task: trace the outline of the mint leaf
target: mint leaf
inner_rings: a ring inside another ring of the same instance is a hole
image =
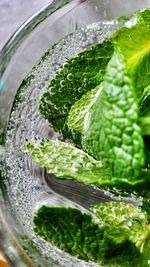
[[[142,255],[132,242],[127,239],[121,242],[114,242],[113,238],[110,236],[109,229],[108,225],[100,224],[96,223],[88,213],[81,213],[81,211],[73,208],[55,207],[42,206],[37,212],[34,217],[34,229],[36,234],[42,237],[46,240],[52,244],[74,256],[87,261],[93,261],[109,267],[116,267],[114,266],[123,267],[133,266],[142,267],[148,267],[147,258]]]
[[[49,87],[45,93],[42,96],[40,101],[39,110],[43,117],[48,120],[55,130],[59,131],[64,134],[66,138],[70,138],[72,134],[68,129],[66,123],[68,113],[71,107],[82,95],[91,90],[95,88],[102,81],[104,73],[106,66],[112,55],[113,51],[113,47],[110,41],[104,41],[103,43],[95,45],[89,50],[84,51],[80,53],[76,57],[69,60],[65,63],[55,75],[55,76],[50,82]]]
[[[112,176],[111,172],[102,166],[102,162],[96,160],[87,154],[82,150],[76,148],[69,144],[54,140],[33,140],[25,144],[23,150],[31,156],[33,161],[37,162],[41,167],[45,168],[48,173],[56,175],[56,177],[60,179],[73,180],[86,184],[91,184],[99,186],[106,185],[110,187],[117,186],[126,186],[133,188],[139,184],[144,186],[145,184],[149,186],[149,177],[150,173],[146,170],[142,170],[141,174],[138,179],[132,180],[122,178],[122,175],[118,178]]]
[[[95,224],[93,220],[89,214],[82,214],[80,210],[71,208],[57,207],[48,207],[44,206],[39,209],[34,218],[34,223],[35,227],[34,229],[36,234],[41,236],[48,241],[54,245],[67,252],[71,254],[87,261],[92,260],[98,262],[100,261],[101,240],[103,235],[103,229],[99,230],[98,224]]]
[[[84,119],[86,115],[89,111],[90,109],[93,105],[96,100],[97,97],[99,93],[102,88],[101,86],[97,86],[96,88],[83,95],[72,107],[68,115],[68,122],[67,120],[68,127],[81,133],[83,133],[83,127]]]
[[[101,162],[94,159],[87,154],[83,151],[76,148],[69,144],[60,141],[48,140],[40,140],[34,141],[25,144],[24,151],[31,155],[33,160],[38,163],[41,167],[46,168],[48,173],[53,174],[57,176],[57,178],[75,180],[83,183],[90,184],[97,184],[101,183],[110,178],[109,174],[105,170],[102,166]]]
[[[130,240],[139,250],[147,259],[147,263],[150,258],[150,250],[149,252],[150,244],[150,227],[149,227],[147,214],[134,206],[123,203],[117,203],[111,202],[113,203],[98,204],[93,206],[92,209],[94,212],[96,216],[100,221],[99,223],[102,223],[107,225],[108,229],[104,234],[108,237],[116,244],[121,243],[126,241],[124,240]]]
[[[112,176],[126,178],[130,181],[139,176],[141,167],[144,162],[144,148],[141,130],[139,126],[138,109],[136,102],[135,91],[130,78],[126,71],[126,63],[123,56],[116,51],[108,64],[102,85],[104,89],[102,91],[85,120],[86,120],[86,124],[84,123],[83,145],[85,150],[91,155],[98,160],[102,160],[104,165],[105,166],[112,171]]]
[[[131,28],[122,28],[118,30],[112,35],[111,39],[113,43],[124,57],[126,61],[126,70],[129,74],[133,81],[135,87],[136,93],[138,97],[142,95],[144,89],[149,85],[150,79],[150,27],[141,25],[137,25]]]
[[[68,117],[68,121],[67,123],[69,128],[74,130],[83,134],[84,122],[84,120],[87,115],[94,104],[98,96],[101,92],[103,90],[102,85],[98,86],[97,87],[81,97],[72,107],[69,113]],[[141,113],[139,114],[144,116],[140,118],[140,126],[142,131],[142,135],[150,135],[150,87],[149,87],[145,89],[143,94],[138,104],[140,112]]]
[[[97,218],[100,218],[99,219],[101,223],[109,225],[109,233],[114,242],[119,243],[123,242],[127,239],[134,243],[139,249],[141,253],[143,249],[143,244],[147,242],[148,239],[150,243],[150,229],[148,226],[148,221],[146,213],[141,211],[137,208],[134,206],[124,203],[117,203],[111,202],[113,203],[98,204],[92,207],[92,209],[94,212]]]

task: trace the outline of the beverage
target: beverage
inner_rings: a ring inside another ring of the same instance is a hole
[[[110,35],[120,24],[116,21],[105,21],[92,24],[64,38],[44,55],[40,62],[35,66],[30,74],[25,79],[21,85],[17,93],[9,121],[9,124],[7,132],[7,144],[6,159],[7,175],[8,179],[7,188],[13,211],[24,230],[27,234],[35,243],[44,256],[50,256],[66,266],[72,262],[72,266],[85,266],[85,263],[70,256],[55,248],[42,239],[35,236],[33,228],[33,217],[35,212],[40,205],[47,204],[57,206],[67,206],[76,206],[71,201],[67,200],[62,196],[49,189],[44,182],[44,178],[45,172],[26,155],[22,151],[22,147],[27,139],[31,139],[37,137],[56,139],[61,139],[61,137],[58,133],[54,133],[53,129],[50,129],[48,122],[43,119],[39,113],[38,110],[39,101],[40,97],[46,89],[50,81],[62,64],[63,64],[70,58],[76,56],[79,52],[90,48],[93,44],[100,43]],[[86,265],[87,266],[97,266],[92,264]]]
[[[145,9],[134,14],[132,18],[120,18],[113,21],[100,22],[89,25],[66,37],[48,51],[25,79],[19,88],[16,96],[8,125],[6,147],[7,190],[13,206],[13,211],[24,230],[44,256],[51,257],[62,265],[69,266],[70,262],[75,266],[94,266],[88,261],[93,261],[103,265],[114,266],[128,266],[129,263],[141,267],[148,267],[149,254],[148,245],[150,234],[148,209],[149,205],[149,149],[148,142],[150,133],[149,124],[149,95],[150,91],[148,70],[149,44],[150,33],[148,15],[150,11]],[[105,190],[101,198],[97,198],[95,186],[100,195],[99,188]],[[37,234],[51,243],[46,242],[37,236]],[[67,254],[73,255],[80,259],[73,258]],[[133,253],[137,257],[130,257]],[[111,199],[110,194],[115,198]],[[45,180],[49,184],[48,188]]]

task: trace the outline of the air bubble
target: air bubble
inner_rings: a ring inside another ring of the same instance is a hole
[[[65,62],[63,65],[64,68],[67,68],[69,64],[67,63],[69,62]]]
[[[78,90],[79,93],[83,92],[83,88],[81,87],[79,87]]]
[[[67,76],[67,78],[70,82],[71,81],[73,80],[73,76],[70,72]]]
[[[60,70],[60,65],[68,71],[68,65],[67,60],[77,56],[77,54],[87,48],[91,47],[95,41],[102,42],[105,37],[109,37],[113,30],[108,24],[105,28],[105,32],[103,32],[104,24],[98,22],[84,28],[71,35],[60,41],[59,45],[55,45],[53,49],[42,58],[43,62],[41,62],[31,71],[32,78],[22,89],[20,96],[23,100],[23,102],[17,102],[16,105],[11,114],[7,136],[6,158],[7,172],[9,179],[8,183],[6,184],[9,197],[13,208],[13,212],[16,216],[22,227],[29,237],[31,237],[44,256],[48,256],[51,263],[51,257],[64,266],[70,266],[70,261],[72,266],[73,267],[81,267],[85,266],[85,263],[58,250],[41,238],[38,238],[33,231],[33,216],[38,204],[39,207],[43,203],[53,204],[62,206],[67,200],[64,201],[64,198],[45,186],[43,186],[38,185],[39,179],[43,185],[44,181],[44,171],[35,163],[31,159],[27,154],[22,153],[21,148],[24,143],[34,137],[43,138],[62,139],[58,132],[57,135],[49,126],[49,122],[42,117],[39,111],[39,100],[45,91],[49,90],[48,95],[55,94],[56,90],[54,83],[51,83],[51,87],[49,89],[51,79],[53,78],[57,79],[56,71]],[[70,68],[67,78],[68,80],[72,80],[74,72]],[[62,114],[66,115],[70,101],[64,105],[64,110],[62,110]],[[59,110],[58,106],[55,105],[45,98],[48,107],[51,104],[54,108]],[[60,87],[66,86],[63,78],[60,82]],[[97,266],[90,263],[86,263],[86,267]],[[52,115],[51,111],[47,111],[47,117]],[[82,92],[82,88],[80,87],[77,89]],[[66,205],[70,205],[69,199]],[[45,107],[41,105],[42,111]],[[72,60],[72,65],[76,62]],[[74,98],[78,101],[78,96]]]
[[[65,86],[65,81],[63,80],[60,81],[60,86],[63,87]]]

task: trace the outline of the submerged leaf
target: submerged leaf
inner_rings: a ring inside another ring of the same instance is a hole
[[[114,241],[115,242],[122,242],[126,240],[127,239],[132,241],[141,251],[142,253],[142,242],[147,242],[148,238],[150,243],[150,230],[148,226],[148,221],[147,216],[145,212],[141,212],[138,208],[132,205],[130,205],[126,203],[117,203],[111,202],[113,203],[98,204],[92,207],[92,209],[97,217],[99,218],[100,222],[109,225],[109,230],[110,236]],[[145,239],[142,238],[145,236]]]
[[[106,216],[108,219],[108,214],[104,214],[98,204],[95,208],[99,217],[100,213],[103,214],[102,218],[99,223],[97,219],[95,222],[89,213],[83,213],[79,210],[74,208],[54,207],[42,206],[37,212],[34,217],[34,229],[36,234],[42,237],[49,242],[54,245],[68,253],[81,259],[88,261],[90,260],[96,262],[108,267],[127,267],[131,266],[142,267],[148,267],[148,260],[147,255],[141,253],[134,243],[129,240],[129,233],[123,237],[124,232],[120,231],[124,228],[120,224],[113,227],[114,219],[111,226],[106,220]],[[136,220],[138,217],[139,223],[138,231],[140,228],[140,223],[142,223],[141,227],[142,229],[144,218],[141,218],[140,211],[139,213],[134,211],[133,215],[130,214],[129,222],[131,217]],[[110,214],[112,205],[108,204],[105,209],[109,209]],[[123,206],[122,209],[123,214],[123,209],[128,209]],[[105,204],[103,204],[103,211],[105,208]],[[121,214],[118,209],[118,216]],[[134,208],[128,208],[133,211]],[[128,220],[127,215],[126,216],[126,220]],[[118,221],[121,218],[118,217]],[[121,227],[118,230],[118,226]],[[123,239],[120,239],[122,235]],[[110,208],[107,207],[110,205]],[[117,217],[117,211],[116,214]]]
[[[134,178],[139,176],[141,167],[144,162],[144,148],[141,130],[139,126],[138,108],[136,102],[135,91],[131,80],[126,72],[126,66],[125,61],[121,54],[115,51],[114,55],[108,64],[103,83],[102,82],[103,89],[89,113],[85,119],[87,123],[84,123],[83,146],[88,153],[98,160],[102,160],[105,167],[110,169],[112,173],[112,176],[126,178],[132,181]]]
[[[76,148],[69,144],[54,140],[33,140],[30,142],[25,144],[24,148],[24,152],[26,152],[31,155],[32,159],[42,167],[45,168],[48,173],[56,175],[56,177],[60,179],[73,180],[86,184],[93,184],[98,186],[105,185],[109,187],[118,186],[126,187],[126,186],[134,188],[135,186],[139,184],[144,186],[145,182],[148,187],[149,185],[149,172],[144,170],[141,172],[141,176],[137,179],[131,181],[128,179],[123,179],[121,175],[119,180],[118,177],[113,177],[111,173],[102,166],[102,162],[96,160],[90,156],[82,150]]]
[[[66,124],[68,113],[72,106],[82,95],[91,90],[95,88],[103,79],[104,72],[107,64],[111,57],[113,52],[113,47],[111,41],[105,41],[101,43],[94,46],[90,49],[82,52],[77,55],[78,56],[67,61],[55,75],[55,76],[51,81],[48,89],[42,96],[40,101],[39,110],[43,117],[49,121],[56,130],[62,132],[62,123],[58,124],[57,120],[61,121],[62,118],[64,124]],[[71,137],[71,134],[65,125],[65,129],[63,132],[67,138],[67,134]]]
[[[35,231],[37,235],[39,235],[54,245],[67,252],[82,259],[87,260],[92,260],[98,262],[100,261],[101,249],[101,245],[103,233],[103,229],[99,230],[98,224],[95,224],[93,220],[89,214],[82,214],[80,210],[72,208],[56,207],[48,207],[44,206],[39,209],[34,218]]]
[[[68,118],[68,123],[67,121],[68,127],[81,133],[83,133],[83,127],[84,119],[88,112],[95,102],[100,92],[103,88],[101,86],[97,86],[96,88],[83,95],[72,107],[69,113]]]
[[[97,161],[91,157],[83,151],[76,148],[69,144],[59,141],[49,140],[45,140],[41,141],[39,140],[25,144],[24,151],[31,155],[33,160],[38,163],[41,167],[46,168],[48,173],[53,174],[57,176],[57,178],[75,180],[83,183],[90,184],[100,184],[105,181],[102,180],[109,180],[110,177],[103,167],[100,161]]]

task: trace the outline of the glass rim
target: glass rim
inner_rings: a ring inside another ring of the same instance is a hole
[[[87,0],[51,0],[51,2],[45,5],[32,15],[19,26],[19,28],[15,31],[4,45],[0,51],[0,78],[2,77],[5,70],[14,53],[15,53],[17,49],[21,44],[23,42],[24,38],[28,36],[32,30],[33,30],[42,22],[55,12],[67,4],[72,3],[74,4],[70,7],[70,10],[77,6],[77,5],[82,3],[86,1]]]

